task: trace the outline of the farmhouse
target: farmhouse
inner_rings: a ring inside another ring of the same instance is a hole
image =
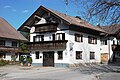
[[[21,34],[12,27],[5,19],[1,18],[0,19],[0,59],[9,60],[11,60],[11,57],[14,56],[18,57],[18,53],[22,51],[21,50],[19,47],[20,42],[24,41],[28,41],[27,40],[24,36],[21,35],[23,34]]]
[[[28,32],[30,33],[30,42],[28,43],[28,47],[33,60],[33,65],[38,66],[44,66],[63,67],[68,67],[71,65],[82,63],[99,63],[102,61],[108,62],[109,59],[113,59],[112,57],[113,51],[112,49],[113,45],[112,41],[114,40],[113,37],[115,37],[116,39],[117,42],[119,40],[117,40],[116,36],[110,35],[109,35],[108,31],[107,31],[100,27],[96,27],[92,25],[84,20],[83,20],[78,16],[73,17],[65,14],[63,14],[54,10],[40,6],[24,23],[20,26],[19,31]],[[102,55],[102,60],[101,58]]]

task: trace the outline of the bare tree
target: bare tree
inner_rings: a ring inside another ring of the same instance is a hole
[[[73,3],[78,7],[82,7],[80,6],[85,7],[84,14],[85,12],[85,17],[83,17],[87,19],[85,20],[89,20],[87,21],[98,23],[102,25],[107,25],[116,24],[120,24],[120,0],[70,0],[71,2],[75,2]]]

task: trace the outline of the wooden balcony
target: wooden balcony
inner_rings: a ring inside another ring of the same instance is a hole
[[[0,51],[3,52],[20,52],[21,50],[21,48],[17,47],[12,47],[4,46],[0,46]]]
[[[31,50],[52,50],[61,49],[65,49],[66,47],[67,40],[57,40],[53,41],[49,41],[35,42],[29,42],[28,45],[28,49]]]
[[[120,45],[112,45],[112,50],[115,51],[120,51]]]
[[[56,32],[57,30],[57,28],[58,24],[56,23],[45,23],[47,24],[43,24],[35,25],[35,32],[38,33],[51,32]]]

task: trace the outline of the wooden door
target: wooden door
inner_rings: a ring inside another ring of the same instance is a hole
[[[108,62],[108,53],[104,53],[102,54],[101,55],[101,62]]]
[[[50,66],[54,67],[54,52],[43,52],[43,66]]]

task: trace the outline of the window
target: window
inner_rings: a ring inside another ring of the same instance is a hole
[[[0,46],[5,46],[5,41],[4,40],[0,40]]]
[[[34,42],[37,42],[44,41],[44,35],[36,35],[38,36],[34,36]]]
[[[17,47],[17,42],[12,41],[14,42],[12,42],[12,47]]]
[[[82,59],[82,51],[76,51],[76,59]]]
[[[107,45],[107,40],[101,40],[101,45]]]
[[[90,52],[90,59],[95,59],[95,52]]]
[[[57,33],[56,36],[56,40],[65,40],[65,33]]]
[[[35,53],[35,59],[39,59],[39,51],[38,51],[36,52]]]
[[[63,51],[58,51],[58,60],[62,60],[63,58]]]
[[[88,36],[88,43],[93,44],[97,44],[97,38],[96,37]]]
[[[75,41],[78,42],[83,42],[83,35],[79,34],[75,34]]]

